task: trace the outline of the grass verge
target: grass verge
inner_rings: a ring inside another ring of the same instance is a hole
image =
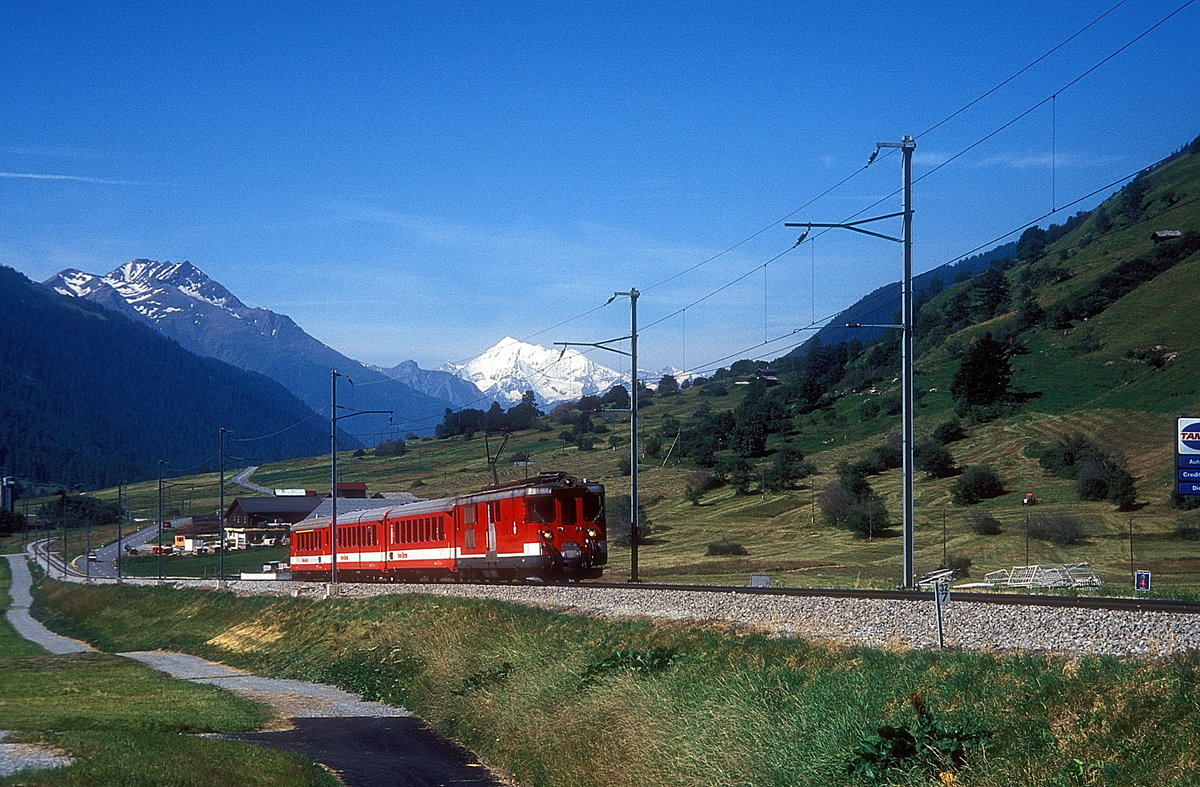
[[[962,785],[1194,784],[1198,765],[1194,741],[1200,738],[1200,655],[1160,663],[1082,658],[874,650],[638,621],[608,621],[493,602],[413,595],[318,601],[132,587],[78,587],[47,581],[40,589],[41,611],[59,629],[109,648],[172,648],[269,674],[325,682],[412,709],[495,764],[505,766],[523,785],[619,787],[626,785],[931,785],[937,780]]]
[[[0,780],[0,785],[204,785],[224,784],[303,785],[335,785],[336,780],[305,758],[241,743],[193,736],[188,733],[235,733],[259,729],[270,717],[269,710],[215,687],[181,681],[118,656],[98,652],[52,656],[17,635],[4,619],[0,619],[0,729],[17,731],[8,741],[51,744],[77,760],[65,768],[22,772]],[[0,560],[0,606],[7,608],[10,579],[7,561]]]
[[[219,554],[194,555],[182,555],[170,554],[161,557],[162,570],[165,576],[176,577],[215,578],[220,574],[221,559]],[[264,563],[289,559],[289,547],[263,547],[244,550],[231,550],[224,556],[224,572],[227,577],[235,577],[242,572],[260,572]],[[159,575],[159,555],[140,555],[135,557],[126,555],[121,558],[122,571],[125,576],[150,577]]]

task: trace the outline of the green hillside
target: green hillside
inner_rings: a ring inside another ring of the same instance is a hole
[[[1192,294],[1200,287],[1200,144],[1138,178],[1090,214],[1079,214],[1060,227],[1026,232],[1014,260],[999,260],[994,270],[948,287],[922,304],[917,323],[918,442],[930,440],[941,425],[958,418],[966,436],[945,444],[955,471],[937,478],[916,474],[916,567],[919,574],[950,561],[969,565],[969,577],[1028,562],[1090,562],[1114,592],[1128,592],[1131,567],[1154,570],[1155,588],[1172,595],[1200,590],[1200,514],[1171,507],[1173,416],[1200,412],[1199,334],[1191,329]],[[640,554],[641,575],[648,580],[746,583],[749,573],[769,573],[776,584],[894,586],[900,579],[900,474],[886,445],[899,430],[898,343],[893,335],[868,346],[818,347],[805,358],[777,360],[781,385],[763,389],[749,360],[670,395],[653,394],[642,412],[641,494],[651,530]],[[584,414],[561,407],[532,429],[514,432],[498,465],[501,481],[544,470],[563,470],[605,482],[611,499],[629,491],[622,463],[628,456],[627,414]],[[403,456],[342,455],[340,480],[367,482],[371,490],[408,490],[427,498],[458,493],[491,482],[483,438],[477,435],[410,440]],[[1077,433],[1132,478],[1133,501],[1081,500],[1076,479],[1046,471],[1037,456]],[[988,333],[1010,354],[1012,395],[997,407],[955,413],[953,381],[973,345]],[[862,532],[829,524],[821,502],[847,462],[862,465],[876,463],[865,479],[878,499],[879,519]],[[328,488],[327,456],[265,465],[253,479],[266,487]],[[965,468],[987,464],[1003,483],[1003,493],[971,505],[956,505],[952,498]],[[192,511],[216,510],[215,476],[189,478]],[[788,452],[802,452],[816,474],[778,479],[777,467]],[[1073,543],[1061,544],[1035,535],[1044,524],[1081,529]],[[707,555],[709,544],[726,540],[742,545],[746,555]],[[628,550],[617,545],[610,576],[628,576]],[[976,531],[985,514],[998,522],[999,533],[984,536]],[[1181,237],[1157,244],[1150,235],[1158,230],[1180,230]],[[154,502],[153,490],[134,487],[132,501]],[[529,455],[530,467],[511,464],[518,454]],[[686,499],[688,485],[710,489]],[[1041,499],[1033,506],[1021,505],[1026,493]]]
[[[213,464],[218,428],[223,426],[247,435],[280,431],[280,436],[259,455],[273,459],[318,451],[327,441],[328,429],[316,423],[286,429],[312,416],[312,411],[273,380],[213,359],[196,356],[147,327],[100,306],[65,297],[33,282],[11,268],[0,266],[0,475],[17,477],[26,489],[55,486],[88,488],[157,475],[160,459],[168,462],[167,473]]]

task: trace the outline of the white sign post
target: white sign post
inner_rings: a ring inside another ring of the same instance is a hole
[[[942,609],[943,605],[948,605],[951,603],[950,594],[950,586],[948,580],[943,580],[935,583],[934,588],[935,607],[937,624],[938,642],[939,649],[944,649],[944,639]]]

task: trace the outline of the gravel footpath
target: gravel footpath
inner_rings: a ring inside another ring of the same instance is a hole
[[[12,583],[10,591],[13,606],[6,612],[6,617],[15,630],[24,638],[41,646],[52,654],[61,654],[90,651],[95,649],[84,643],[56,634],[47,629],[30,615],[29,610],[32,603],[32,597],[30,593],[31,575],[24,555],[6,555],[12,574]]]
[[[266,678],[187,654],[157,651],[139,651],[118,654],[135,660],[180,679],[218,686],[268,705],[283,719],[412,716],[408,710],[379,703],[365,701],[359,696],[328,685],[292,680]]]
[[[478,760],[472,752],[444,737],[406,709],[364,700],[356,695],[328,685],[300,681],[264,678],[188,654],[140,651],[119,654],[184,680],[218,686],[269,706],[280,720],[270,729],[223,737],[301,754],[328,767],[344,784],[355,787],[499,787],[506,783]],[[9,555],[13,578],[11,590],[14,606],[7,614],[20,634],[56,654],[95,650],[85,644],[52,633],[29,615],[31,576],[23,555]],[[48,745],[0,743],[0,778],[27,769],[43,769],[67,766],[74,760]],[[157,580],[133,580],[130,584],[157,584]],[[187,583],[215,587],[215,581]],[[113,584],[116,579],[91,581]],[[12,732],[0,731],[1,741]]]
[[[0,777],[5,777],[26,769],[45,769],[61,767],[71,764],[73,760],[53,747],[41,744],[5,743],[4,739],[11,735],[11,731],[0,730]]]

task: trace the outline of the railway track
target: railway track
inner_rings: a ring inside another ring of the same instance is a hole
[[[954,601],[1001,605],[1185,614],[1200,614],[1200,601],[1148,598],[1008,593],[971,591],[952,591]],[[589,581],[556,586],[636,590],[641,590],[795,597],[918,601],[933,602],[932,591],[910,590],[814,588],[769,588],[738,586],[698,585],[659,583],[627,583]],[[55,574],[63,570],[61,560],[41,542],[32,544],[35,553],[42,562],[53,562]],[[514,583],[474,581],[460,584],[506,587]],[[71,564],[66,570],[77,578],[83,578],[84,573]],[[183,579],[167,577],[172,581]]]
[[[1035,606],[1103,610],[1200,614],[1200,602],[1181,600],[1122,597],[1076,596],[968,591],[953,591],[952,596],[955,601],[1016,606]],[[616,583],[588,582],[579,586],[618,589],[629,589],[803,597],[920,601],[933,601],[932,591],[908,590],[802,588],[765,588],[738,586],[679,585],[655,583]]]

